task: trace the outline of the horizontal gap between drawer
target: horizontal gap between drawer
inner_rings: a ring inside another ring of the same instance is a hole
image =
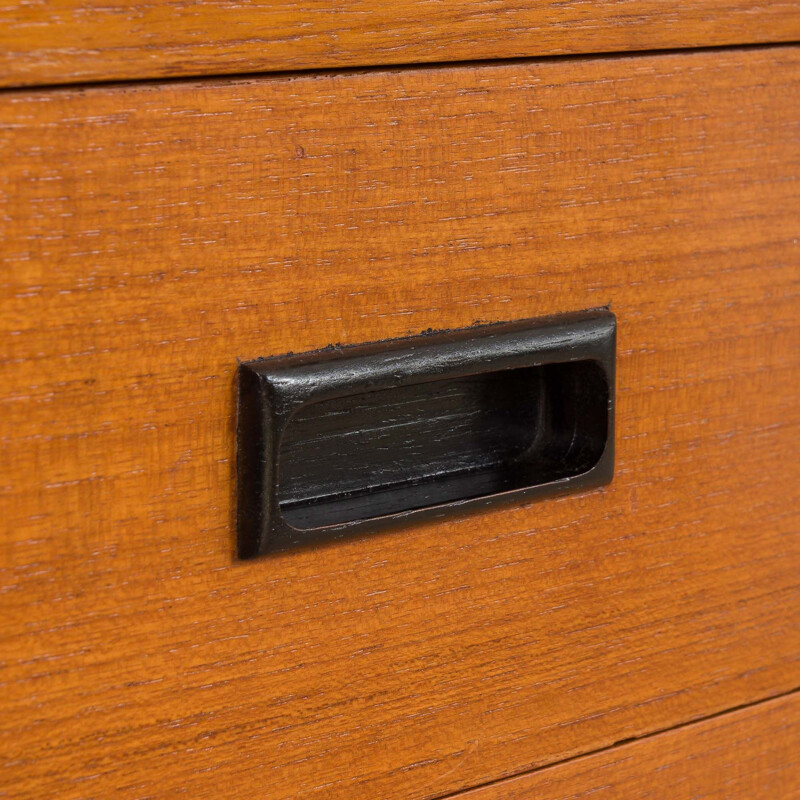
[[[777,42],[728,45],[712,45],[695,47],[583,53],[578,54],[507,58],[417,63],[366,65],[343,68],[309,69],[232,73],[216,73],[158,78],[147,78],[121,81],[110,80],[0,87],[0,94],[21,94],[28,95],[46,92],[79,92],[91,89],[121,89],[139,86],[167,86],[179,84],[215,85],[255,80],[284,79],[297,77],[370,73],[393,73],[401,71],[422,70],[432,71],[459,68],[482,68],[494,66],[524,65],[540,62],[572,62],[589,60],[655,57],[720,51],[725,52],[782,49],[797,47],[800,41],[783,41]]]
[[[604,747],[584,752],[562,759],[547,763],[532,769],[508,775],[442,795],[436,796],[433,800],[454,800],[470,792],[497,786],[583,759],[616,750],[632,744],[648,740],[670,732],[686,729],[706,722],[724,717],[771,702],[796,696],[800,697],[800,686],[786,691],[765,696],[749,702],[726,708],[714,713],[689,720],[669,727],[657,729],[641,735],[622,739]]]

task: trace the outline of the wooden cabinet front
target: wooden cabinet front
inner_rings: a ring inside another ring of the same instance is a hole
[[[640,56],[0,93],[0,223],[3,227],[0,390],[3,646],[1,794],[29,798],[152,797],[422,799],[442,796],[788,692],[800,684],[800,508],[797,501],[800,358],[800,48],[777,47]],[[242,563],[234,555],[235,374],[238,361],[294,351],[607,306],[618,320],[616,477],[610,487]]]

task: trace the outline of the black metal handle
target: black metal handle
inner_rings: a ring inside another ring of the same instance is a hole
[[[378,528],[406,519],[460,512],[503,500],[517,502],[609,483],[613,474],[615,316],[603,310],[522,322],[482,326],[377,343],[260,360],[241,365],[238,430],[238,528],[240,557],[244,558]]]

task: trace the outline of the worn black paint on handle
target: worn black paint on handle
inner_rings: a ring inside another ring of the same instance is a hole
[[[239,554],[242,558],[372,530],[414,518],[460,512],[500,501],[515,502],[607,484],[613,473],[615,317],[608,311],[590,311],[531,321],[482,326],[377,343],[253,361],[239,366],[238,515]]]

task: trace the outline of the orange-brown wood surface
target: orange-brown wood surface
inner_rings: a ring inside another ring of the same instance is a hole
[[[34,2],[10,0],[0,6],[0,86],[174,76],[517,57],[790,41],[800,39],[800,9],[794,0],[624,0],[537,0],[533,3],[510,0],[270,0],[234,4],[225,0],[187,4],[181,0],[117,0],[114,4],[97,0],[53,0]]]
[[[6,94],[0,95],[0,223],[3,227],[0,389],[2,572],[0,779],[16,798],[60,797],[408,798],[436,797],[793,689],[800,684],[800,555],[797,446],[800,421],[800,48],[774,48],[643,57]],[[518,319],[609,304],[618,317],[617,475],[609,488],[238,564],[234,557],[234,377],[237,360],[493,320]]]
[[[729,800],[789,800],[800,797],[800,698],[792,695],[627,744],[459,795],[458,800],[608,800],[638,800],[660,798],[667,800],[698,800],[702,798],[725,798]]]

